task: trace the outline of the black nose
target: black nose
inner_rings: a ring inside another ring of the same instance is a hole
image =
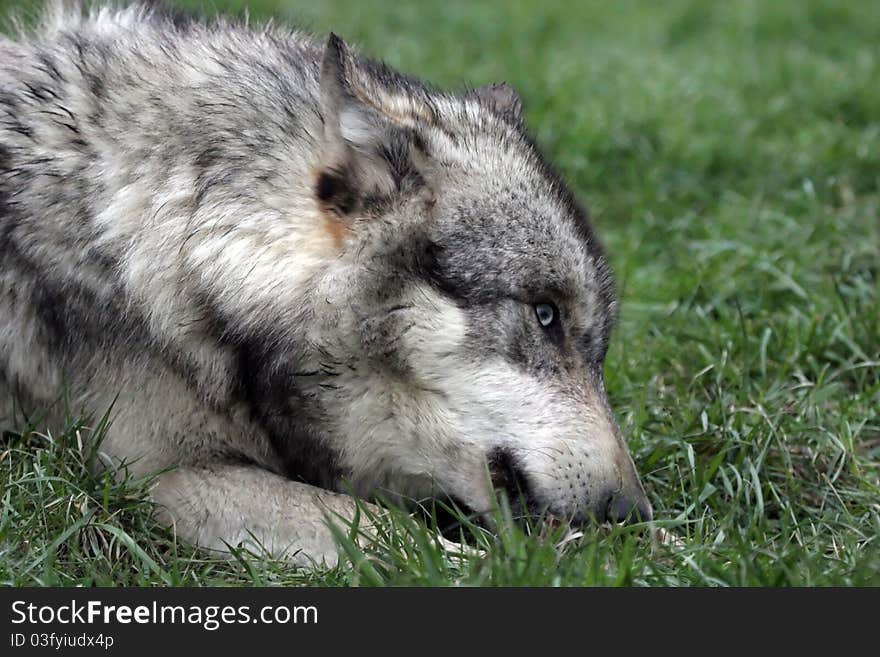
[[[650,503],[645,495],[640,492],[635,495],[629,495],[618,491],[610,496],[606,509],[606,521],[621,523],[647,522],[652,520],[653,516]]]

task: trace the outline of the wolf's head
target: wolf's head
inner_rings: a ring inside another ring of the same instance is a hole
[[[326,46],[320,77],[324,138],[313,191],[339,247],[338,263],[315,282],[312,340],[333,372],[315,392],[342,473],[360,490],[405,496],[448,495],[481,512],[493,507],[490,481],[526,502],[530,514],[546,513],[573,521],[651,519],[651,508],[609,404],[603,384],[603,365],[616,308],[611,272],[586,217],[565,184],[546,163],[525,132],[519,96],[507,85],[494,85],[459,95],[442,94],[377,64],[353,57],[335,35]]]

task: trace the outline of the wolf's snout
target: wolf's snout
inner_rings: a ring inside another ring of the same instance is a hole
[[[606,488],[600,485],[597,490],[586,485],[580,489],[574,482],[586,484],[597,473],[579,472],[570,468],[557,470],[561,475],[543,485],[538,475],[507,449],[497,449],[489,454],[488,462],[492,483],[496,491],[505,493],[518,514],[537,518],[546,513],[551,517],[569,520],[579,525],[595,522],[629,523],[648,522],[653,519],[652,507],[627,453],[627,471],[621,480],[619,470],[616,485],[605,484]]]
[[[648,522],[653,519],[653,511],[631,456],[619,437],[622,453],[618,458],[615,469],[617,476],[617,485],[608,491],[605,496],[598,499],[597,517],[605,522],[622,523]]]
[[[652,507],[646,495],[640,491],[630,494],[618,491],[607,496],[607,501],[604,505],[604,521],[618,523],[648,522],[653,519]]]

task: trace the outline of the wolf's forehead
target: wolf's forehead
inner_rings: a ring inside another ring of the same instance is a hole
[[[583,329],[596,322],[606,328],[610,326],[616,304],[610,270],[584,211],[561,176],[550,166],[522,128],[500,121],[474,121],[455,139],[443,135],[435,136],[431,143],[446,172],[446,185],[438,200],[443,209],[442,269],[452,287],[474,298],[490,299],[505,296],[528,302],[553,300],[581,310],[581,322]]]
[[[493,227],[496,231],[504,233],[527,250],[541,251],[563,261],[569,275],[577,276],[589,269],[590,262],[601,253],[585,213],[562,177],[555,172],[533,145],[524,140],[512,139],[495,144],[486,144],[481,163],[479,152],[473,156],[477,164],[469,174],[469,179],[477,188],[477,193],[496,223]]]
[[[447,235],[447,269],[479,293],[502,295],[531,300],[562,298],[573,303],[594,303],[598,284],[606,275],[603,257],[581,211],[555,197],[551,181],[535,173],[519,174],[512,171],[504,177],[474,171],[453,196],[445,228]]]

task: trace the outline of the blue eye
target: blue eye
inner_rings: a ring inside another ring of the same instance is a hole
[[[534,306],[537,319],[542,327],[547,328],[551,326],[556,321],[558,313],[554,305],[546,303],[541,303]]]

